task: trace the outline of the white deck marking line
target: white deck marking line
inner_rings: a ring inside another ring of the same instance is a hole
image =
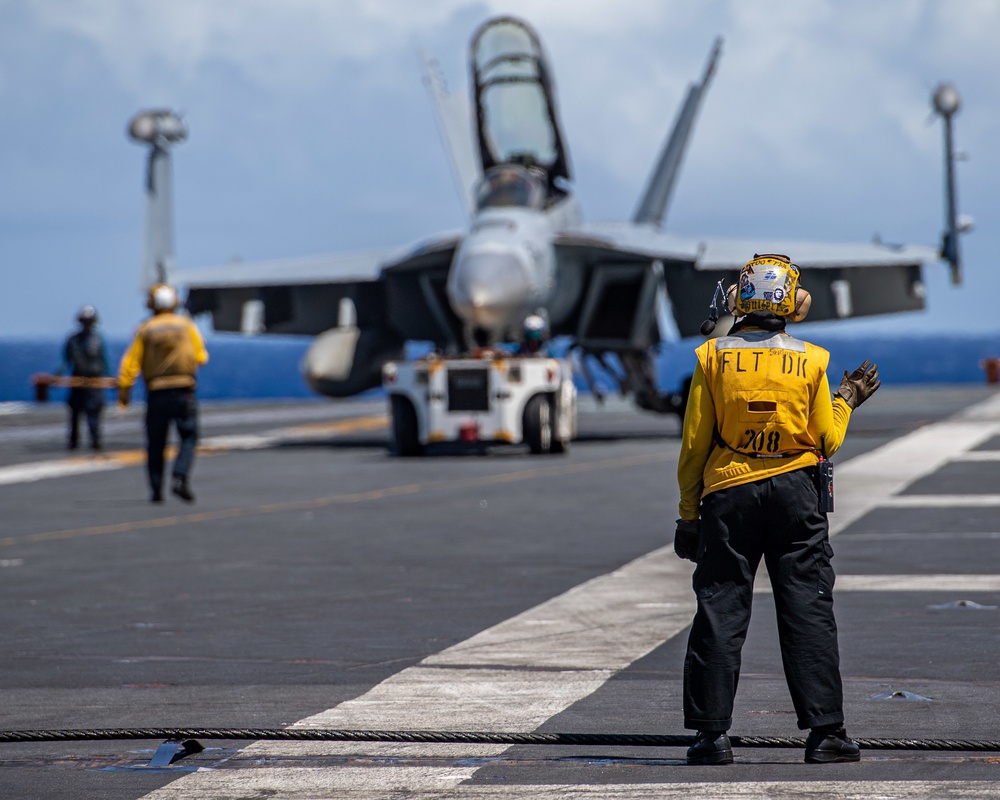
[[[1000,575],[992,574],[926,574],[903,575],[899,574],[881,575],[841,575],[837,574],[834,592],[838,594],[845,592],[885,592],[889,591],[908,592],[946,591],[963,593],[982,592],[1000,592]],[[766,579],[766,575],[762,573],[754,587],[755,594],[763,594],[770,593],[770,586]]]
[[[81,457],[38,462],[0,468],[0,485],[13,484],[119,469],[127,465],[118,459],[96,456],[92,458]]]
[[[897,591],[906,592],[945,591],[950,592],[1000,592],[1000,575],[992,574],[963,574],[897,575],[852,575],[836,576],[835,592]]]
[[[459,797],[469,800],[553,800],[688,800],[692,798],[711,798],[715,800],[772,800],[779,797],[788,800],[815,800],[819,798],[834,800],[979,800],[1000,797],[1000,786],[994,781],[755,781],[737,782],[737,775],[727,782],[577,785],[512,785],[498,786],[474,785],[451,791],[426,789],[425,768],[413,767],[406,773],[395,774],[383,783],[380,798],[432,798],[436,800]],[[241,795],[234,791],[234,772],[229,770],[198,772],[201,787],[200,800],[229,800],[235,797],[270,797],[274,786],[281,786],[281,800],[317,800],[323,798],[350,800],[368,796],[370,767],[349,767],[336,770],[309,768],[284,769],[264,768],[249,770],[240,785]],[[155,793],[158,798],[194,797],[170,792],[177,784],[173,783]],[[298,775],[292,784],[287,772]]]
[[[599,689],[610,677],[688,626],[694,609],[689,579],[694,565],[676,558],[670,546],[646,555],[609,574],[591,580],[437,654],[379,684],[364,695],[297,723],[291,727],[329,728],[481,730],[484,723],[489,730],[519,732],[533,730],[554,715]],[[372,745],[363,743],[327,744],[266,742],[247,747],[241,757],[319,754],[358,755],[374,751]],[[460,755],[483,756],[501,754],[507,746],[396,744],[374,746],[380,756]],[[442,767],[442,776],[451,786],[471,777],[479,767]],[[372,792],[378,792],[380,778],[372,772]],[[391,770],[409,771],[409,767],[387,767]]]
[[[900,508],[916,508],[989,507],[1000,506],[1000,494],[943,494],[939,495],[901,495],[888,498],[880,505],[887,507]]]
[[[863,516],[899,493],[916,480],[932,473],[959,454],[967,452],[1000,432],[1000,393],[947,420],[920,428],[881,447],[852,459],[835,470],[835,510],[830,519],[831,536],[845,529]]]
[[[983,451],[972,451],[959,454],[952,459],[952,461],[959,462],[987,462],[1000,461],[1000,450],[985,450]]]
[[[574,703],[592,694],[613,675],[688,626],[694,607],[689,581],[693,565],[675,558],[671,546],[650,553],[609,574],[591,580],[386,679],[361,696],[294,724],[294,728],[530,731]],[[316,778],[326,794],[317,794],[303,770],[272,772],[281,797],[344,797],[343,790],[358,792],[357,797],[383,797],[394,787],[434,793],[452,789],[475,774],[478,765],[432,767],[389,766],[322,770],[326,775]],[[228,761],[313,755],[335,755],[377,758],[462,755],[470,758],[500,755],[507,745],[460,745],[292,742],[258,742]],[[197,772],[150,794],[148,798],[201,798],[207,790]],[[260,770],[226,771],[229,797],[250,791]]]
[[[383,415],[374,415],[282,428],[258,434],[234,434],[203,438],[199,443],[197,452],[201,455],[209,455],[236,450],[251,450],[272,447],[288,441],[304,441],[332,435],[377,429],[387,426],[387,417]],[[67,458],[0,467],[0,486],[82,474],[120,469],[145,464],[145,450],[128,450]],[[169,447],[169,458],[173,457],[177,447]]]
[[[693,564],[677,559],[669,545],[592,580],[397,673],[356,698],[298,722],[293,727],[349,729],[532,731],[551,717],[597,690],[607,679],[685,629],[695,608],[689,582]],[[503,753],[505,746],[357,743],[257,742],[240,751],[229,763],[246,760],[248,769],[191,773],[146,796],[151,800],[194,800],[273,793],[285,798],[382,798],[393,792],[409,798],[471,797],[532,796],[528,787],[459,786],[477,773],[478,765],[416,766],[383,765],[299,769],[251,769],[265,756],[344,755],[375,760],[397,756],[479,757]],[[1000,430],[1000,399],[999,395],[971,409],[973,413],[920,429],[842,465],[837,474],[838,510],[831,522],[831,534],[842,530],[917,479],[935,470],[955,454],[968,450]],[[535,786],[536,797],[651,797],[690,796],[693,784],[659,785],[652,787],[621,787],[615,796],[610,786]],[[702,797],[771,797],[775,784],[725,784]],[[824,785],[826,797],[886,796],[884,783],[863,784],[863,795],[838,782]],[[905,784],[908,797],[918,796],[919,785]],[[670,602],[669,612],[652,606]],[[791,784],[779,783],[783,797]],[[821,784],[808,783],[814,792]]]

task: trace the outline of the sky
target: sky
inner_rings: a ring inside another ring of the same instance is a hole
[[[962,287],[951,287],[944,265],[927,270],[928,309],[890,319],[893,329],[996,329],[993,262],[1000,249],[1000,46],[1000,0],[546,0],[436,0],[432,3],[385,0],[0,0],[0,263],[5,301],[0,337],[62,335],[71,331],[80,305],[95,304],[107,334],[128,334],[145,314],[139,283],[145,204],[143,177],[146,150],[126,138],[126,123],[141,108],[171,108],[182,115],[190,136],[173,150],[176,263],[182,269],[401,245],[466,223],[420,72],[418,51],[434,56],[451,88],[467,92],[467,50],[474,28],[495,14],[520,15],[538,31],[553,71],[575,187],[588,222],[629,219],[689,83],[700,76],[715,37],[724,36],[723,55],[700,114],[665,225],[679,235],[754,238],[766,251],[768,238],[855,242],[873,239],[936,246],[943,223],[942,123],[931,113],[930,94],[939,80],[953,81],[964,103],[955,120],[955,147],[968,157],[958,165],[959,210],[975,218],[976,229],[962,239],[966,278]]]

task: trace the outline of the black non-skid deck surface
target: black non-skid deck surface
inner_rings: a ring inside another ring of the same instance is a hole
[[[579,438],[566,456],[534,457],[519,448],[401,460],[387,456],[382,402],[344,404],[213,405],[202,408],[202,436],[219,446],[196,459],[193,506],[171,497],[161,506],[148,503],[141,455],[141,415],[109,416],[105,457],[127,461],[127,467],[41,478],[16,471],[90,456],[64,452],[61,408],[51,406],[0,418],[0,560],[1,728],[282,727],[360,695],[406,667],[671,542],[676,512],[679,420],[648,415],[618,403],[581,410]],[[1000,592],[939,590],[917,587],[903,591],[837,591],[836,596],[849,733],[858,737],[998,739]],[[1000,754],[866,751],[862,764],[819,768],[801,763],[801,751],[739,749],[732,767],[687,768],[680,748],[517,748],[483,761],[469,785],[501,787],[517,798],[519,786],[785,781],[993,781]],[[838,575],[1000,575],[998,506],[959,503],[936,506],[880,506],[856,521],[833,540]],[[243,766],[227,760],[244,742],[203,742],[207,749],[160,770],[146,768],[160,741],[0,744],[0,795],[7,797],[138,798],[201,766],[237,775]],[[680,704],[685,629],[543,724],[541,731],[683,733]],[[993,397],[987,386],[885,388],[855,414],[840,464]],[[770,595],[757,594],[732,734],[801,737],[784,684]],[[905,488],[902,495],[999,495],[1000,461],[955,459]],[[976,453],[1000,452],[1000,435],[979,444]]]

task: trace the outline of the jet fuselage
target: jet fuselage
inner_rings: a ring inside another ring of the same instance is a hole
[[[451,307],[465,324],[472,338],[482,343],[516,336],[524,317],[548,306],[556,283],[556,257],[553,243],[555,235],[559,230],[579,222],[579,207],[574,198],[567,197],[549,209],[525,207],[487,207],[479,211],[454,256],[447,281],[447,295]]]

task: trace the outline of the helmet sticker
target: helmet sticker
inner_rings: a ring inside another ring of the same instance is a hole
[[[772,313],[782,316],[790,316],[794,311],[794,299],[800,269],[785,256],[771,255],[757,256],[742,268],[739,279],[739,289],[736,305],[739,314],[744,315],[759,311]]]

